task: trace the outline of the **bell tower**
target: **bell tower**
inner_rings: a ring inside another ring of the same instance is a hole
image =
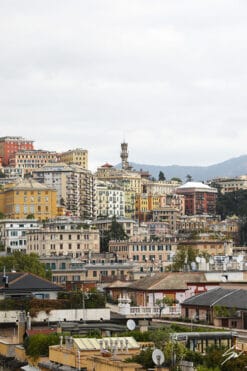
[[[122,142],[124,143],[121,143],[121,151],[120,155],[122,162],[122,168],[123,170],[127,170],[131,169],[131,168],[128,162],[128,144],[126,142]]]

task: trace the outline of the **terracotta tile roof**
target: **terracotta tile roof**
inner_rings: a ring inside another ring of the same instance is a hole
[[[130,285],[129,288],[135,290],[151,290],[149,291],[158,290],[184,290],[188,289],[188,283],[207,282],[204,272],[165,272],[163,273],[158,273],[153,276],[148,276]]]

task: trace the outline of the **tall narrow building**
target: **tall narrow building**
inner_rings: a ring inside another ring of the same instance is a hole
[[[130,170],[131,168],[131,167],[128,162],[128,144],[124,142],[122,143],[121,144],[121,151],[120,155],[122,162],[122,169],[125,170]]]

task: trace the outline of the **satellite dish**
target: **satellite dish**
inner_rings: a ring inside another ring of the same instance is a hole
[[[127,322],[127,324],[126,324],[128,329],[131,331],[135,329],[136,325],[135,321],[131,319],[130,318]]]
[[[214,264],[214,259],[211,257],[210,256],[209,262],[210,264]]]
[[[195,259],[197,263],[200,263],[201,262],[201,258],[198,256],[197,255]]]
[[[156,366],[160,366],[164,363],[165,359],[164,354],[160,349],[155,349],[152,353],[152,359]]]

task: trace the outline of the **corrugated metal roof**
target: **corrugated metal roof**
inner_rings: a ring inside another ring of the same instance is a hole
[[[247,291],[243,289],[226,289],[219,287],[197,295],[185,300],[181,305],[186,305],[207,306],[205,307],[217,305],[224,306],[230,308],[244,309],[247,310]]]

